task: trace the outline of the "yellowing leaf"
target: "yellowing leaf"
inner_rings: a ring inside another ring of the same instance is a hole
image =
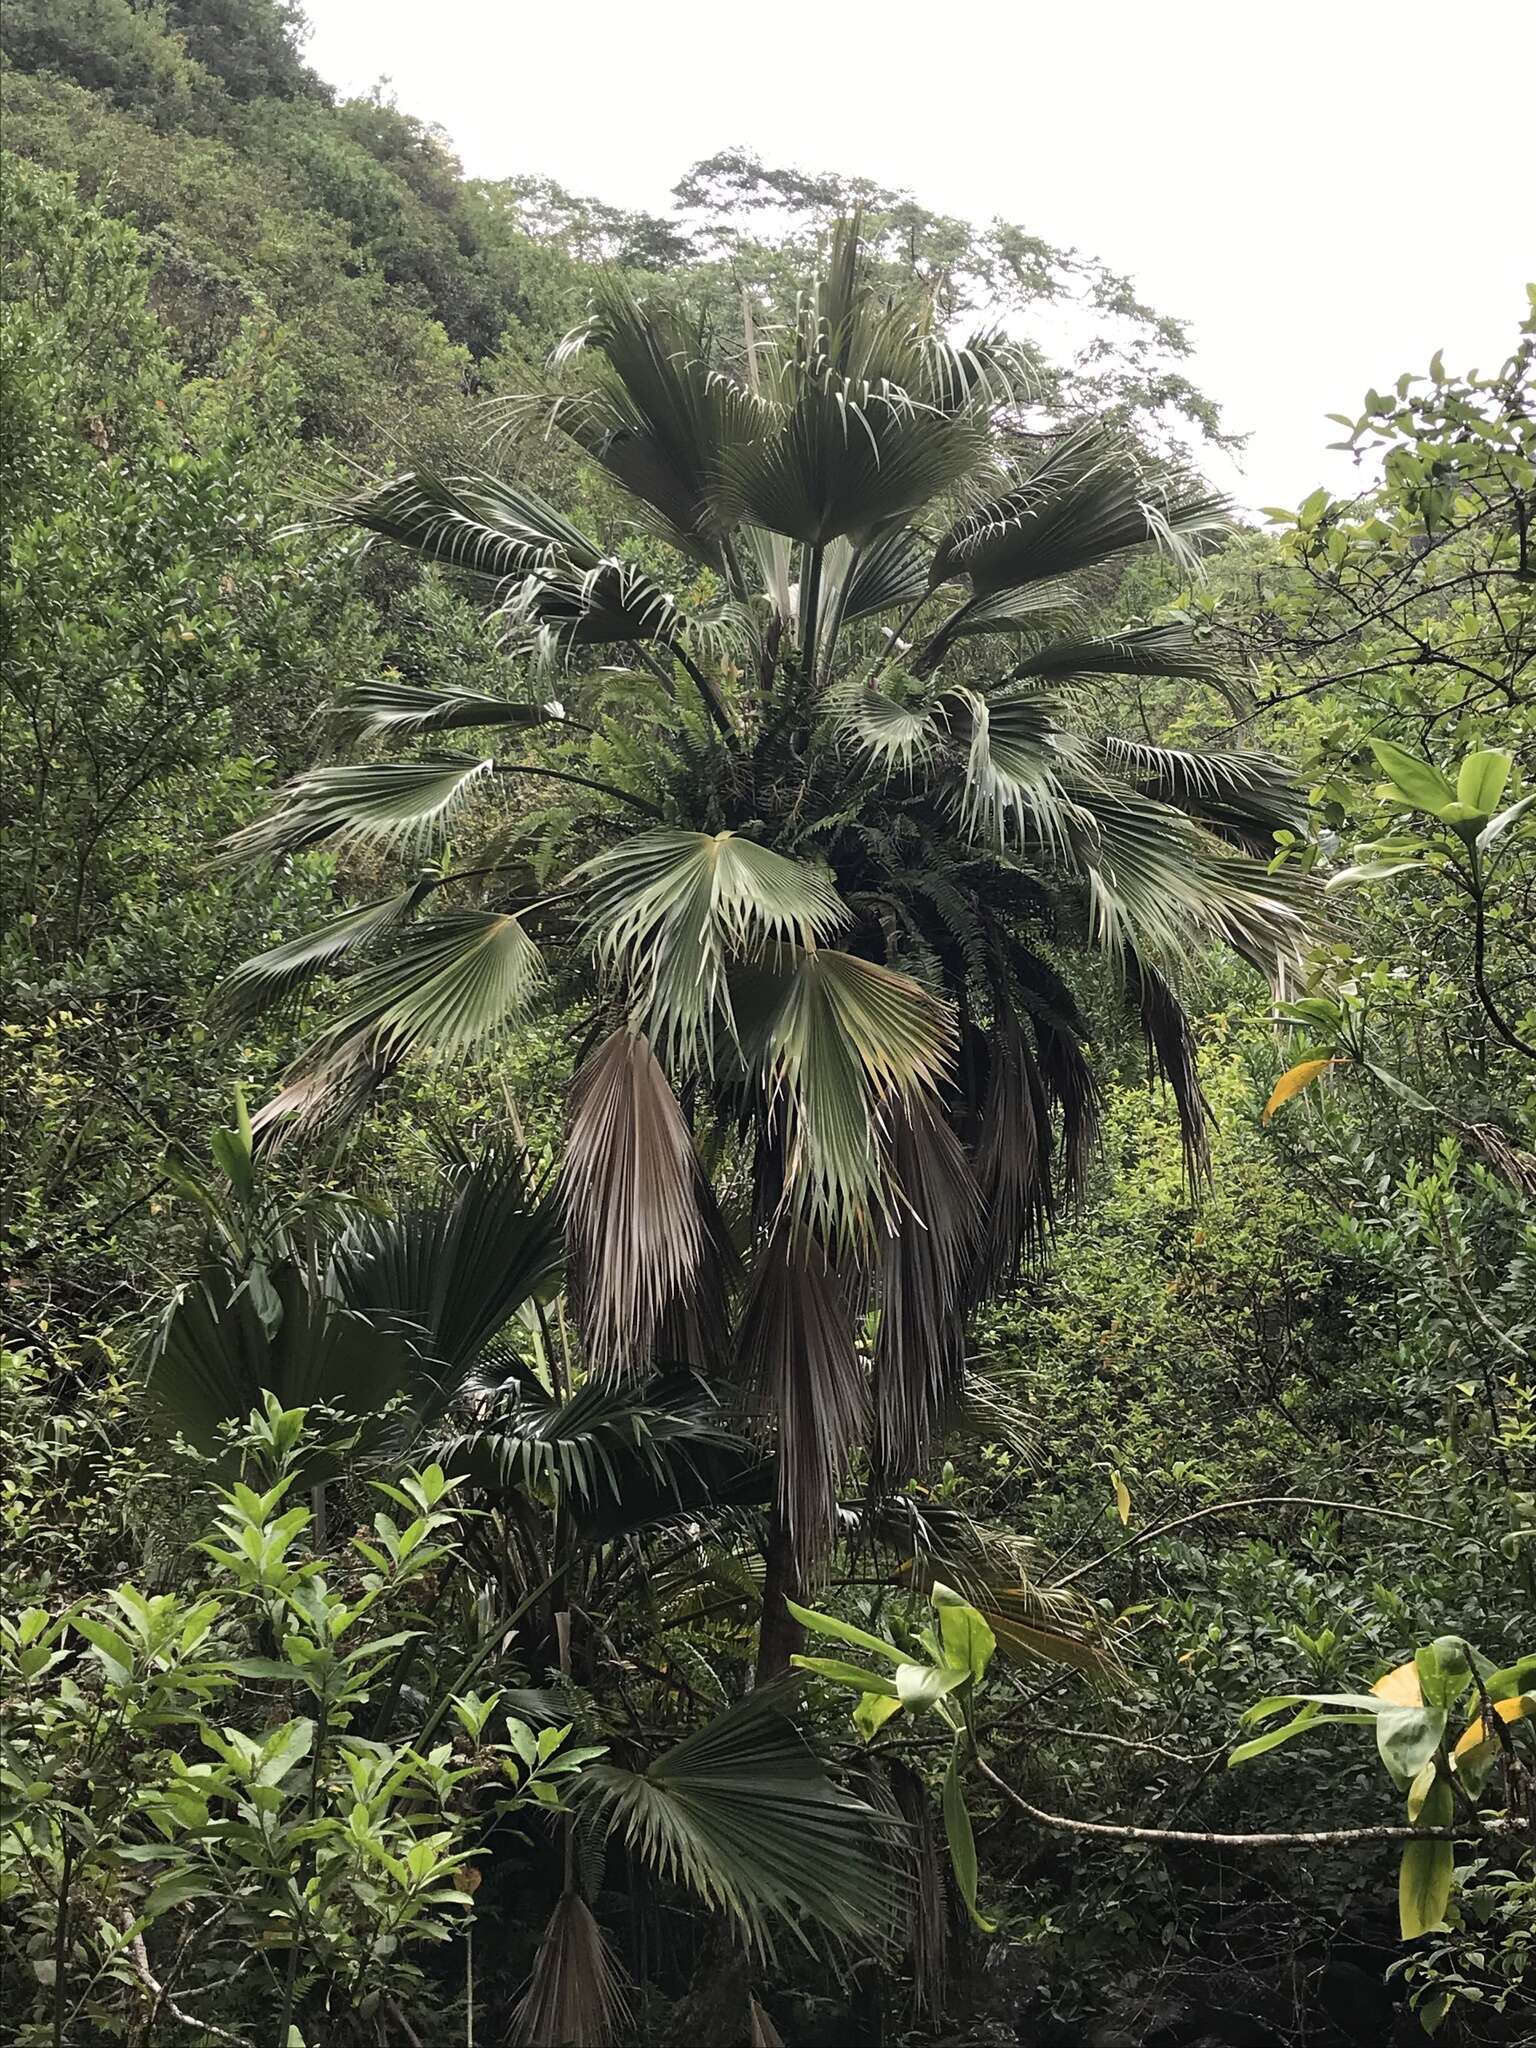
[[[1118,1515],[1123,1527],[1128,1525],[1131,1513],[1131,1498],[1127,1485],[1117,1470],[1110,1473]]]
[[[1410,1660],[1377,1680],[1371,1688],[1372,1694],[1395,1705],[1417,1707],[1423,1704],[1419,1673],[1415,1662]]]
[[[1289,1069],[1276,1083],[1265,1106],[1263,1121],[1269,1122],[1276,1111],[1332,1066],[1340,1063],[1336,1058],[1321,1057],[1300,1062]]]
[[[1492,1703],[1494,1713],[1500,1721],[1509,1724],[1536,1714],[1536,1694],[1524,1694]],[[1485,1730],[1483,1718],[1480,1713],[1472,1721],[1457,1742],[1453,1754],[1459,1758],[1480,1746],[1486,1740],[1495,1741]]]

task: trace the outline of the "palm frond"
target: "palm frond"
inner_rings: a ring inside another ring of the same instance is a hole
[[[1199,1080],[1198,1045],[1190,1020],[1170,986],[1157,969],[1140,961],[1133,952],[1127,957],[1126,992],[1136,1012],[1147,1049],[1150,1072],[1170,1089],[1177,1107],[1186,1178],[1192,1189],[1210,1177],[1210,1151],[1208,1126],[1215,1122]]]
[[[692,1295],[709,1244],[699,1195],[703,1174],[682,1109],[646,1037],[627,1028],[614,1031],[588,1058],[572,1085],[567,1135],[565,1201],[569,1235],[578,1266],[586,1346],[599,1373],[611,1373],[648,1360],[662,1320],[676,1300]]]
[[[556,703],[516,702],[477,692],[434,688],[379,679],[357,684],[325,708],[323,715],[338,734],[352,740],[382,736],[408,738],[442,730],[512,726],[524,728],[563,720],[563,711]]]
[[[538,495],[510,482],[487,475],[444,479],[426,472],[408,472],[340,504],[334,513],[338,523],[352,524],[405,547],[427,560],[497,582],[520,578],[563,560],[581,570],[594,567],[600,555],[593,542]]]
[[[1230,701],[1236,701],[1240,693],[1217,653],[1181,623],[1126,628],[1109,635],[1048,643],[1025,656],[1012,670],[1010,679],[1066,680],[1095,675],[1147,676],[1199,680],[1216,688]]]
[[[340,1039],[327,1032],[307,1046],[285,1072],[280,1090],[251,1118],[257,1139],[273,1149],[311,1137],[328,1127],[346,1124],[359,1114],[399,1063],[399,1056],[382,1054],[364,1029]]]
[[[986,1035],[987,1073],[973,1167],[982,1198],[982,1227],[977,1255],[978,1293],[1016,1276],[1025,1257],[1043,1246],[1053,1211],[1051,1165],[1054,1143],[1045,1088],[1021,1023],[1003,991],[998,994],[991,1031]]]
[[[776,1927],[787,1926],[809,1951],[828,1937],[862,1943],[889,1939],[899,1900],[898,1881],[883,1851],[894,1829],[875,1809],[835,1786],[783,1711],[798,1690],[793,1684],[759,1688],[641,1771],[599,1764],[584,1775],[610,1826],[659,1878],[679,1881],[709,1908],[729,1915],[752,1950],[772,1957]]]
[[[762,1501],[767,1489],[766,1460],[733,1426],[733,1419],[698,1375],[676,1370],[641,1382],[619,1385],[592,1377],[565,1400],[548,1396],[534,1382],[521,1387],[513,1400],[495,1402],[474,1428],[443,1440],[436,1453],[445,1470],[466,1472],[490,1499],[509,1490],[559,1493],[582,1530],[599,1541],[674,1518]]]
[[[545,1927],[527,1988],[513,2010],[508,2040],[515,2048],[605,2048],[629,2016],[623,1974],[588,1905],[575,1890],[564,1890]]]
[[[510,641],[532,648],[547,660],[566,659],[577,648],[618,643],[648,643],[672,646],[703,630],[711,621],[685,611],[642,565],[605,556],[587,567],[556,561],[507,586],[496,616],[503,621]]]
[[[356,1313],[327,1290],[317,1265],[290,1258],[264,1274],[268,1316],[261,1314],[254,1286],[220,1267],[207,1269],[174,1296],[153,1331],[146,1352],[149,1401],[164,1423],[207,1452],[219,1450],[224,1423],[249,1416],[269,1390],[287,1408],[327,1403],[363,1421],[377,1418],[396,1396],[430,1403],[436,1383],[406,1330]]]
[[[912,775],[917,764],[931,757],[940,729],[934,706],[928,702],[905,703],[858,681],[850,689],[828,692],[828,707],[847,736],[885,777]]]
[[[817,1237],[831,1244],[860,1239],[890,1207],[881,1146],[882,1116],[890,1100],[936,1090],[950,1070],[956,1038],[953,1010],[910,978],[846,952],[783,947],[752,973],[756,1027],[743,1032],[743,1042],[764,1073],[772,1099],[785,1115],[787,1131],[786,1199]]]
[[[725,976],[732,961],[754,957],[778,940],[811,949],[848,923],[848,914],[825,872],[729,832],[710,834],[661,829],[630,838],[577,871],[589,897],[588,931],[600,963],[617,976],[631,999],[632,1021],[645,1031],[664,1059],[686,1063],[708,1056],[717,1009],[734,1031]]]
[[[339,914],[316,931],[298,936],[245,961],[230,972],[216,993],[216,1006],[234,1022],[247,1022],[293,997],[314,978],[409,919],[432,883],[420,881],[398,895]]]
[[[232,858],[269,859],[328,841],[350,849],[423,854],[442,838],[457,811],[489,782],[497,766],[492,759],[449,756],[421,760],[350,763],[313,769],[284,786],[273,809],[232,836],[226,845]]]
[[[517,1310],[553,1283],[562,1268],[562,1242],[559,1198],[546,1179],[531,1172],[520,1151],[494,1148],[467,1170],[455,1173],[436,1201],[403,1205],[394,1216],[354,1223],[332,1253],[332,1288],[358,1312],[412,1330],[424,1355],[439,1371],[440,1397],[428,1412],[438,1412]]]
[[[932,674],[956,640],[984,635],[1019,636],[1070,635],[1079,622],[1083,605],[1074,587],[1065,580],[1051,578],[1030,586],[1012,587],[972,598],[950,613],[911,656],[910,671],[920,677]]]
[[[743,1373],[754,1396],[777,1421],[777,1502],[801,1568],[811,1566],[829,1544],[836,1528],[838,1496],[853,1449],[863,1438],[869,1408],[865,1375],[855,1344],[851,1277],[840,1272],[826,1249],[790,1220],[781,1220],[759,1253],[743,1313],[739,1346]]]
[[[965,751],[964,773],[955,801],[966,829],[973,836],[998,846],[1033,843],[1055,854],[1068,845],[1074,806],[1061,778],[1069,767],[1081,775],[1084,757],[1080,741],[1060,724],[1060,701],[1048,693],[1028,689],[1001,696],[985,696],[967,687],[946,690],[939,704],[950,732]]]
[[[1060,1120],[1060,1167],[1061,1195],[1070,1204],[1082,1194],[1088,1170],[1099,1144],[1101,1122],[1099,1085],[1077,1033],[1061,1022],[1041,1016],[1036,1018],[1036,1058],[1040,1078],[1049,1103]]]
[[[959,1141],[932,1102],[896,1104],[889,1118],[889,1171],[897,1195],[892,1215],[877,1241],[876,1284],[879,1324],[874,1356],[874,1402],[872,1456],[876,1472],[887,1482],[908,1476],[919,1466],[946,1409],[958,1394],[963,1379],[965,1322],[976,1245],[982,1222],[980,1189]]]
[[[719,567],[721,561],[712,498],[724,448],[738,429],[746,395],[711,364],[712,344],[705,326],[653,301],[641,302],[617,276],[598,279],[591,316],[562,343],[555,360],[561,363],[580,351],[597,356],[600,367],[585,390],[556,400],[551,419],[646,507],[665,538]]]
[[[968,414],[952,416],[893,385],[854,379],[825,366],[801,372],[788,401],[759,400],[748,428],[724,453],[720,493],[723,512],[817,548],[844,535],[862,539],[889,521],[899,519],[963,480],[986,456],[989,439],[984,420]]]
[[[1192,561],[1194,546],[1226,528],[1228,517],[1227,501],[1204,491],[1146,479],[1128,452],[1092,428],[1063,440],[1040,467],[997,498],[964,515],[942,540],[930,572],[935,585],[957,576],[966,577],[980,598],[1044,578],[1071,574],[1124,550],[1155,543],[1185,561]]]
[[[1304,797],[1284,764],[1259,752],[1164,747],[1110,737],[1101,744],[1105,770],[1161,802],[1173,806],[1246,849],[1269,855],[1275,831],[1305,832],[1307,815]]]
[[[414,925],[400,951],[351,975],[345,986],[346,1008],[316,1043],[323,1057],[359,1035],[372,1052],[396,1059],[419,1049],[440,1058],[467,1055],[485,1046],[528,1008],[545,978],[541,954],[515,914],[507,911],[462,910]]]
[[[927,588],[928,550],[920,535],[900,523],[858,551],[849,547],[847,563],[826,571],[828,615],[845,625],[890,609],[909,607],[924,595]]]
[[[1084,783],[1071,787],[1076,809],[1070,823],[1071,854],[1088,884],[1091,934],[1095,942],[1120,959],[1131,946],[1145,963],[1164,967],[1176,964],[1200,943],[1213,939],[1231,946],[1279,982],[1299,963],[1306,942],[1309,884],[1293,875],[1269,873],[1263,864],[1240,854],[1220,853],[1181,812],[1123,785]]]

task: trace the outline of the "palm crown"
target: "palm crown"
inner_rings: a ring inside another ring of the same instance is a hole
[[[591,1369],[613,1375],[664,1360],[731,1369],[779,1421],[779,1516],[802,1562],[830,1537],[849,1456],[864,1446],[877,1479],[910,1472],[962,1382],[965,1316],[1038,1239],[1092,1144],[1096,1108],[1086,1020],[1060,963],[1087,949],[1109,955],[1177,1101],[1191,1165],[1199,1170],[1203,1116],[1189,1028],[1174,992],[1181,963],[1216,940],[1278,977],[1303,941],[1299,886],[1267,871],[1274,829],[1299,824],[1298,803],[1277,765],[1257,754],[1183,751],[1103,737],[1093,717],[1094,678],[1124,674],[1222,681],[1206,651],[1179,625],[1089,633],[1073,576],[1133,548],[1194,549],[1223,523],[1219,500],[1147,476],[1129,448],[1090,428],[1040,444],[1015,430],[1028,385],[1024,361],[998,336],[959,346],[863,286],[852,228],[792,322],[727,348],[699,325],[610,284],[560,355],[573,388],[543,403],[551,421],[629,494],[638,525],[620,556],[508,479],[403,474],[348,504],[344,518],[478,584],[528,661],[523,701],[379,680],[333,708],[348,736],[392,750],[301,775],[238,844],[262,857],[325,843],[400,857],[404,887],[242,966],[226,990],[237,1012],[290,996],[317,973],[346,970],[341,1014],[312,1041],[267,1116],[302,1122],[347,1108],[413,1049],[463,1056],[514,1025],[564,964],[595,962],[578,991],[590,1032],[571,1090],[564,1196],[572,1269]],[[524,740],[517,758],[445,750],[444,734],[502,728]]]

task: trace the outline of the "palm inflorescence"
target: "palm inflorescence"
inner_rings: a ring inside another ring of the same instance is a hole
[[[1148,473],[1131,448],[1093,427],[1044,438],[1021,433],[1029,368],[999,336],[958,345],[864,284],[851,229],[790,322],[726,340],[611,281],[558,360],[565,390],[542,401],[549,422],[623,490],[632,512],[621,552],[610,552],[537,495],[502,476],[399,475],[348,504],[344,518],[479,587],[527,661],[522,701],[381,679],[333,708],[360,757],[301,775],[239,842],[254,857],[325,845],[401,862],[397,890],[243,966],[226,993],[239,1012],[288,997],[319,973],[343,973],[341,1010],[303,1054],[268,1117],[302,1123],[347,1109],[413,1050],[457,1057],[494,1041],[540,1001],[576,1002],[589,1036],[572,1083],[563,1188],[573,1285],[591,1370],[612,1376],[666,1362],[729,1370],[779,1423],[778,1512],[802,1561],[826,1544],[855,1452],[885,1481],[910,1473],[962,1384],[966,1315],[1038,1241],[1091,1150],[1096,1118],[1088,1023],[1062,963],[1104,955],[1175,1095],[1192,1168],[1200,1165],[1204,1125],[1190,1029],[1175,992],[1182,966],[1214,942],[1279,978],[1303,946],[1305,902],[1269,865],[1275,830],[1299,825],[1298,800],[1276,764],[1258,754],[1165,748],[1107,737],[1095,709],[1106,676],[1223,681],[1203,645],[1180,624],[1089,629],[1082,573],[1147,546],[1190,557],[1224,522],[1219,500]],[[463,750],[457,735],[502,732],[520,744],[508,755]]]

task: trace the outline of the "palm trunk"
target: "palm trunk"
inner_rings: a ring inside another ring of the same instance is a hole
[[[800,1649],[805,1631],[788,1611],[785,1598],[800,1598],[800,1577],[790,1533],[780,1507],[775,1505],[770,1517],[765,1550],[765,1576],[757,1661],[754,1684],[761,1686],[782,1677],[790,1670],[790,1657]]]

